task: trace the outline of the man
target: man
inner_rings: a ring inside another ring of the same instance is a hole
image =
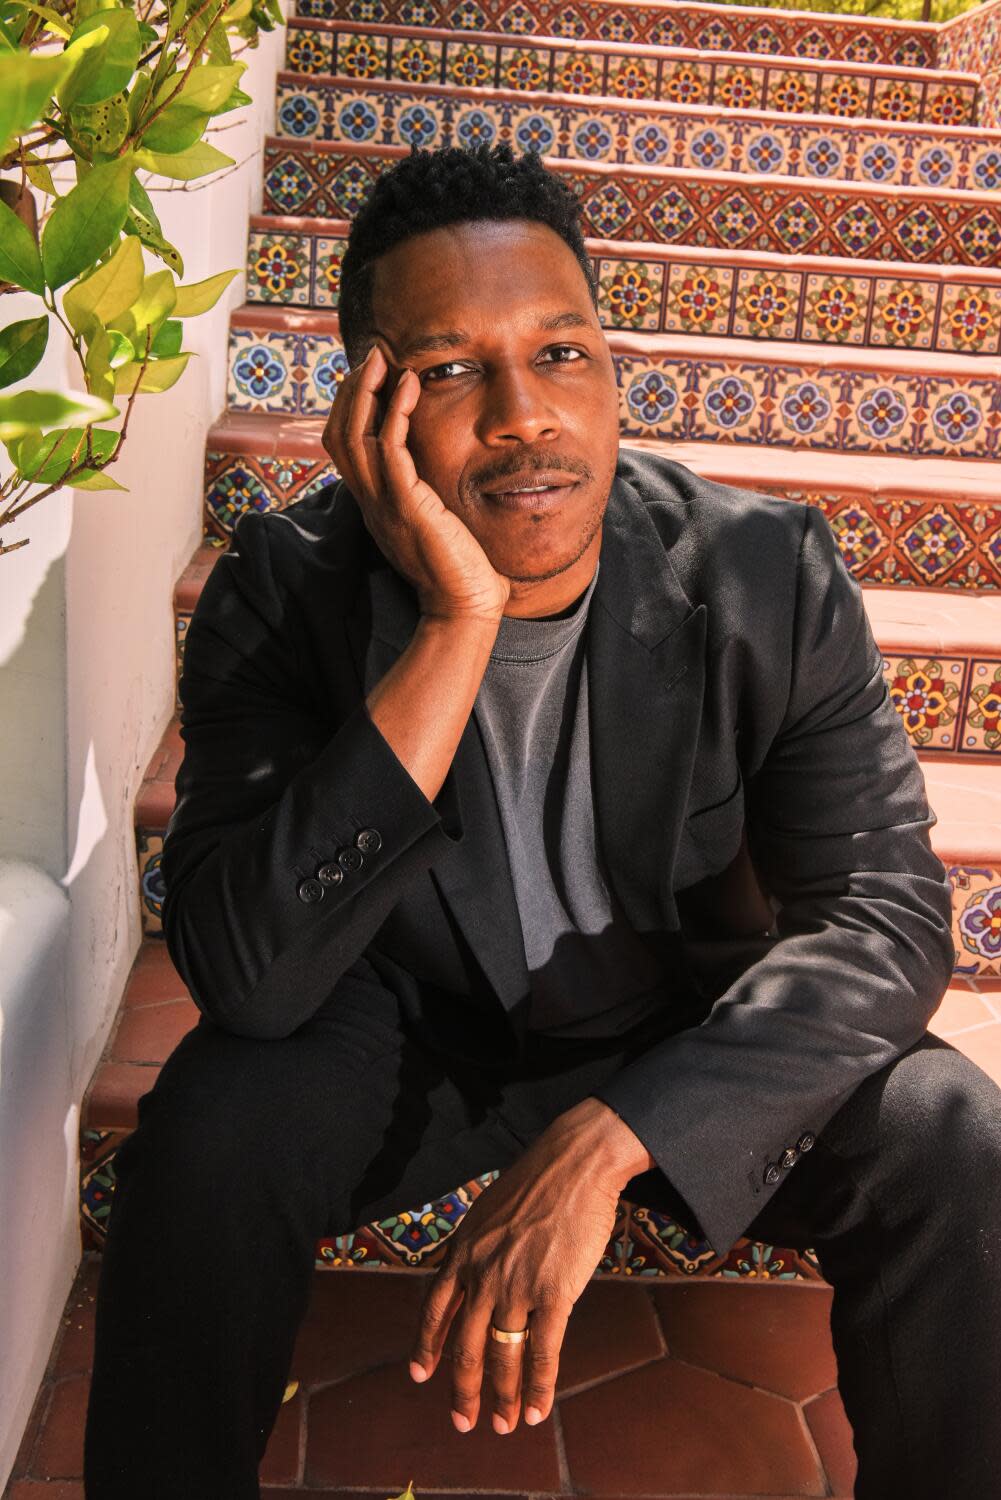
[[[324,435],[343,481],[279,514],[245,517],[206,585],[189,631],[182,685],[185,754],[163,856],[166,942],[203,1015],[139,1103],[139,1127],[122,1148],[100,1287],[84,1478],[88,1500],[257,1497],[257,1467],[279,1408],[311,1282],[314,1240],[431,1199],[492,1167],[502,1174],[469,1208],[425,1297],[413,1345],[415,1380],[434,1376],[449,1338],[452,1417],[461,1433],[489,1414],[498,1433],[550,1415],[563,1331],[606,1245],[619,1195],[671,1211],[723,1255],[741,1235],[815,1248],[833,1289],[832,1330],[863,1500],[996,1500],[1001,1484],[1001,1426],[990,1414],[1001,1346],[1001,1090],[958,1051],[925,1032],[953,969],[949,879],[933,850],[922,770],[888,697],[862,598],[818,509],[706,481],[668,458],[618,451],[616,382],[573,199],[536,157],[485,148],[414,153],[379,181],[351,231],[339,307],[350,364]]]

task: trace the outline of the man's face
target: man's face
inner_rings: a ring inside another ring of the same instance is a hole
[[[526,220],[466,222],[430,231],[402,243],[376,261],[373,294],[374,325],[397,368],[414,368],[423,388],[411,418],[407,444],[418,472],[476,537],[495,569],[513,581],[508,613],[540,616],[563,608],[584,592],[600,552],[601,522],[616,464],[619,438],[618,396],[611,354],[593,307],[582,269],[565,241],[547,226]],[[549,482],[547,492],[515,499],[514,489]]]

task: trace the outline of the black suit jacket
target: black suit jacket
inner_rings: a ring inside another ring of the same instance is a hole
[[[847,571],[829,523],[819,508],[705,480],[661,455],[623,449],[603,521],[599,575],[587,622],[595,825],[616,894],[636,930],[654,935],[676,980],[664,994],[666,1034],[595,1091],[629,1124],[691,1206],[717,1253],[726,1254],[774,1190],[764,1171],[805,1133],[817,1134],[859,1083],[921,1037],[949,982],[954,960],[949,879],[928,838],[932,824],[921,766],[889,697],[859,587]],[[284,1038],[350,987],[377,1005],[389,999],[463,1048],[518,1053],[530,987],[504,838],[475,716],[471,714],[440,795],[428,801],[372,722],[363,699],[407,646],[419,618],[415,592],[378,550],[349,491],[339,482],[279,513],[245,515],[206,583],[188,631],[180,689],[185,750],[162,856],[166,945],[202,1013],[225,1029],[257,1038]],[[382,845],[313,903],[300,898],[300,885],[366,829],[377,829]]]

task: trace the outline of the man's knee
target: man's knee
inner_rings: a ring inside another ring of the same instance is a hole
[[[896,1060],[878,1097],[878,1140],[880,1150],[902,1165],[913,1188],[925,1184],[929,1197],[943,1203],[960,1198],[982,1206],[984,1213],[1001,1220],[1001,1208],[996,1185],[1001,1178],[1001,1090],[993,1079],[955,1047],[930,1033]]]

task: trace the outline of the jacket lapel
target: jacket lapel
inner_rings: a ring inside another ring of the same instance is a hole
[[[684,512],[671,513],[672,535],[662,538],[637,491],[620,476],[615,479],[604,514],[599,575],[590,608],[587,645],[592,769],[597,837],[618,900],[636,931],[678,930],[679,923],[671,886],[674,857],[685,813],[701,717],[704,683],[705,605],[692,609],[668,555]],[[498,808],[475,713],[471,713],[437,803],[457,805],[465,836],[430,872],[440,891],[520,1037],[525,1033],[530,995],[523,937]],[[366,696],[411,641],[419,616],[415,591],[393,568],[383,564],[368,574],[368,595],[348,621],[349,637]]]

